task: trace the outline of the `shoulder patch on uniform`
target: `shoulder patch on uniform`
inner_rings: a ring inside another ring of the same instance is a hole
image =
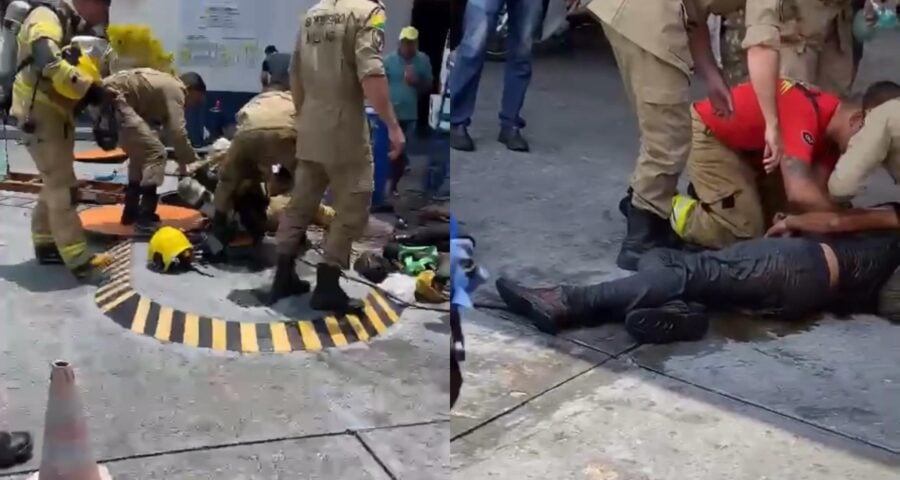
[[[386,18],[383,10],[379,9],[369,17],[368,26],[381,30],[384,30]]]
[[[806,143],[811,146],[814,146],[815,142],[815,138],[813,134],[808,131],[803,131],[801,134],[804,141]]]

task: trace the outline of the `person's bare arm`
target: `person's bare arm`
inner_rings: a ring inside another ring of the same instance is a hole
[[[703,78],[708,87],[710,100],[717,115],[729,117],[733,111],[733,104],[730,90],[715,59],[711,45],[710,32],[706,22],[707,13],[696,7],[691,9],[688,20],[688,34],[689,46],[693,60],[696,73]]]
[[[363,78],[361,82],[365,97],[381,119],[389,127],[399,125],[390,98],[387,77],[383,75],[371,75]]]
[[[811,167],[806,163],[795,157],[787,156],[781,164],[781,170],[788,203],[791,210],[798,213],[828,211],[835,211],[837,207],[817,182]]]
[[[888,207],[884,208],[854,209],[836,212],[815,212],[797,215],[789,215],[772,227],[769,236],[775,236],[776,230],[780,232],[829,233],[847,233],[864,231],[900,229],[900,219],[895,208]]]
[[[770,165],[778,165],[782,159],[782,143],[777,105],[777,92],[780,67],[780,13],[782,0],[747,0],[745,22],[747,26],[747,33],[742,45],[747,51],[748,68],[750,80],[755,92],[766,123],[765,137],[766,141],[766,153],[763,164]]]

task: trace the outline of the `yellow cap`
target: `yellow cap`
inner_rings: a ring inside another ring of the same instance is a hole
[[[399,39],[402,40],[417,41],[419,36],[419,32],[416,28],[411,26],[407,26],[401,30]]]

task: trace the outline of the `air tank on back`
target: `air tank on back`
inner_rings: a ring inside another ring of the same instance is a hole
[[[0,31],[0,105],[8,105],[8,97],[12,94],[11,89],[18,68],[17,59],[18,51],[17,36],[25,20],[32,8],[32,4],[24,0],[14,0],[7,6]]]

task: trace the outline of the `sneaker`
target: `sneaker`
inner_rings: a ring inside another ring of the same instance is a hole
[[[542,332],[554,335],[568,324],[568,308],[564,291],[561,287],[547,288],[527,288],[507,278],[501,277],[496,282],[496,287],[502,299],[510,308],[512,312],[529,319]]]
[[[449,143],[451,148],[455,150],[467,152],[475,151],[475,144],[468,132],[466,127],[462,125],[452,126],[449,133]]]
[[[521,152],[529,152],[530,148],[528,143],[521,134],[521,130],[517,128],[508,128],[506,129],[502,129],[498,137],[498,141],[504,144],[510,151]]]
[[[625,325],[626,331],[640,343],[645,344],[662,344],[685,341],[694,341],[702,339],[706,334],[709,328],[709,318],[701,311],[690,307],[682,302],[671,302],[663,307],[633,310],[626,316]]]

